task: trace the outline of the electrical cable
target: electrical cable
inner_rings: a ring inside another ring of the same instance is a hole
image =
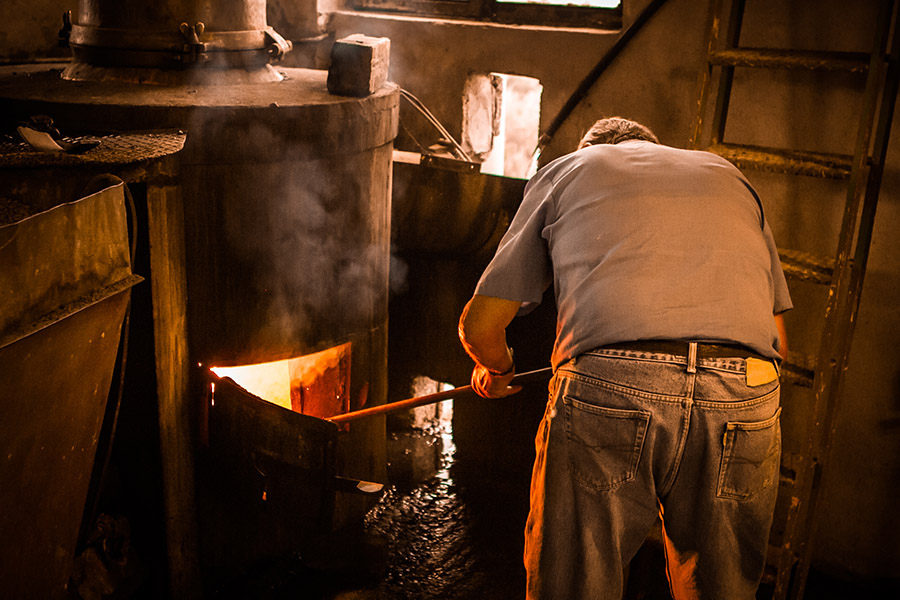
[[[426,118],[453,146],[460,158],[467,161],[472,161],[469,155],[441,123],[421,101],[408,91],[400,88],[400,95],[404,98]]]
[[[404,131],[418,148],[421,154],[427,154],[427,150],[418,140],[406,126],[402,119],[400,121],[400,125]]]

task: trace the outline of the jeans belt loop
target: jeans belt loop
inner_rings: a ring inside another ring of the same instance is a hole
[[[696,369],[698,346],[698,342],[689,342],[688,346],[687,367],[687,373],[696,373],[697,369]]]

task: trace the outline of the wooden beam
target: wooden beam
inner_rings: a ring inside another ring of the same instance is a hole
[[[147,195],[155,353],[166,535],[171,598],[197,598],[202,595],[198,552],[194,480],[194,449],[189,406],[189,374],[186,317],[186,278],[183,209],[180,187],[172,185],[156,186],[148,184]]]

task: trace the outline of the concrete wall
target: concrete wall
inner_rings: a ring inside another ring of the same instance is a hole
[[[900,335],[900,264],[900,125],[894,127],[866,281],[831,460],[825,480],[816,552],[819,565],[865,576],[900,576],[900,513],[891,509],[900,489],[900,366],[894,347]],[[420,98],[456,137],[460,134],[463,84],[470,71],[520,74],[539,79],[544,87],[541,123],[546,127],[580,81],[615,40],[616,34],[581,30],[501,26],[338,11],[329,24],[337,38],[356,32],[392,38],[391,79]],[[686,147],[695,110],[697,81],[705,51],[706,1],[670,0],[595,85],[544,153],[545,160],[565,153],[597,116],[618,114],[648,123],[666,144]],[[733,141],[793,145],[810,149],[849,151],[852,147],[859,77],[753,73],[741,76],[727,136]],[[851,9],[838,0],[809,3],[751,0],[744,44],[867,51],[875,0],[856,1]],[[817,181],[799,183],[751,172],[749,176],[761,193],[777,240],[783,246],[831,252],[839,214],[840,190],[832,184]],[[6,0],[0,4],[0,58],[53,56],[61,11],[75,8],[76,0]],[[814,345],[813,322],[796,310],[787,318],[793,349],[810,351]],[[404,125],[425,142],[437,136],[405,105],[400,114]],[[821,305],[813,292],[799,285],[791,288],[798,308]],[[626,0],[626,21],[647,4],[649,0]],[[339,0],[328,0],[328,7],[340,8]],[[788,400],[806,402],[802,394]]]

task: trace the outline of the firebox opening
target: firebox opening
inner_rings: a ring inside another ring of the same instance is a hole
[[[230,367],[211,367],[212,371],[219,377],[229,377],[246,390],[262,399],[292,411],[307,415],[323,418],[349,412],[350,386],[351,342],[318,352],[278,361]]]

